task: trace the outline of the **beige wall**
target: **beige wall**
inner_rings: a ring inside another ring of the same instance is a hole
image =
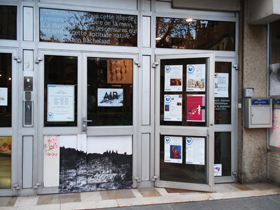
[[[267,52],[267,29],[266,25],[255,26],[249,25],[247,20],[248,14],[248,0],[245,0],[244,15],[244,25],[240,22],[244,34],[241,40],[241,48],[239,53],[242,66],[239,79],[239,87],[241,86],[244,88],[250,87],[254,88],[254,97],[266,97],[267,85],[267,77],[266,79],[267,72],[266,68]],[[239,151],[239,159],[239,182],[244,183],[266,181],[267,177],[266,162],[267,164],[267,129],[247,129],[243,127],[242,114],[239,110]],[[242,97],[242,88],[239,88],[239,102],[243,102]],[[242,18],[243,14],[239,16]]]

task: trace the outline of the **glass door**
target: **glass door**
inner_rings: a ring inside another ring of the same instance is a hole
[[[155,58],[159,64],[156,70],[156,91],[155,140],[156,144],[155,159],[155,186],[162,187],[186,189],[202,191],[213,191],[214,177],[213,171],[214,163],[214,53],[208,53],[205,54],[167,55],[160,55]]]

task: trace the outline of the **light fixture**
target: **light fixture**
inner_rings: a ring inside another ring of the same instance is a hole
[[[194,20],[192,18],[188,18],[187,17],[186,22],[192,22]]]
[[[9,80],[11,80],[11,77],[9,77]]]
[[[161,37],[156,37],[157,42],[158,41],[162,39]]]

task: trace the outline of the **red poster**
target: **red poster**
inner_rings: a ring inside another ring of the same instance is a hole
[[[205,122],[205,95],[187,95],[187,105],[186,116],[186,120],[189,122]]]

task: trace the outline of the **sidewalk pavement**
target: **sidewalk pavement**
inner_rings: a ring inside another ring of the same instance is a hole
[[[229,184],[215,184],[214,188],[214,192],[201,192],[163,188],[129,189],[91,192],[76,193],[43,195],[24,197],[0,197],[0,210],[70,210],[99,209],[114,208],[110,210],[138,210],[155,209],[166,210],[197,209],[216,209],[214,210],[224,209],[228,210],[233,209],[249,209],[247,210],[262,209],[271,210],[275,209],[280,210],[280,187],[267,183],[245,184],[231,183]]]

